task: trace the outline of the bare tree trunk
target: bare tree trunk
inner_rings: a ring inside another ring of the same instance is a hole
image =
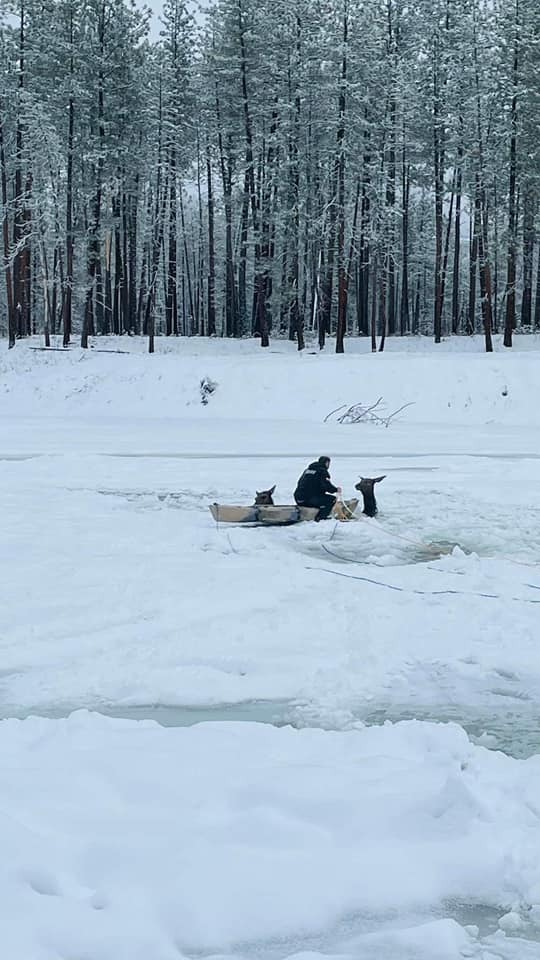
[[[343,14],[341,83],[339,101],[339,122],[337,134],[337,215],[338,219],[337,240],[338,282],[338,307],[336,337],[336,354],[344,353],[344,338],[346,333],[347,313],[348,285],[349,278],[346,267],[345,258],[345,161],[344,145],[346,116],[347,56],[348,32],[348,0],[343,0]],[[356,221],[358,206],[358,194],[357,196],[355,216]]]
[[[402,280],[400,314],[400,331],[401,337],[409,332],[410,324],[409,299],[409,278],[408,274],[409,252],[408,248],[409,242],[409,210],[410,188],[410,166],[406,161],[405,126],[403,132],[402,163],[402,201],[403,205],[402,224]]]
[[[97,163],[95,195],[93,201],[88,243],[87,268],[87,280],[88,286],[85,305],[81,338],[81,348],[88,348],[88,336],[93,329],[93,304],[95,280],[97,263],[100,256],[100,244],[99,233],[101,222],[101,209],[103,184],[105,131],[104,120],[104,54],[106,15],[105,0],[102,0],[99,15],[99,40],[100,66],[98,76],[98,116],[99,154]]]
[[[479,266],[479,272],[482,312],[486,348],[486,352],[492,352],[493,348],[492,339],[492,301],[491,278],[488,249],[488,242],[487,219],[484,206],[485,202],[477,174],[477,186],[475,202],[475,207],[477,208],[480,225],[478,240]]]
[[[145,315],[144,323],[148,338],[148,352],[152,354],[155,350],[155,302],[157,279],[163,239],[168,188],[167,176],[163,179],[163,116],[161,82],[160,80],[158,130],[157,171],[155,193],[151,248],[148,258],[148,288],[146,292]],[[151,216],[151,206],[149,198],[149,212]]]
[[[537,261],[536,284],[535,304],[534,319],[534,329],[536,333],[540,328],[540,248],[539,246]]]
[[[370,139],[369,126],[364,132],[364,146],[362,166],[361,230],[360,237],[360,256],[357,307],[359,333],[367,335],[370,329],[369,314],[369,277],[370,255],[370,198],[369,194],[370,176],[369,167],[370,163],[369,146]],[[365,120],[367,125],[368,116],[366,107],[365,114]]]
[[[441,335],[443,331],[444,301],[446,285],[446,281],[448,266],[450,240],[453,217],[453,211],[455,194],[456,178],[456,170],[454,170],[452,185],[450,205],[447,223],[442,268],[440,297],[441,295]]]
[[[137,305],[137,253],[138,231],[138,208],[139,174],[136,174],[134,192],[130,192],[129,197],[129,236],[128,240],[129,246],[128,258],[129,268],[129,305],[128,309],[129,317],[129,332],[139,333],[140,329],[138,324]]]
[[[187,237],[185,223],[183,195],[182,185],[180,186],[179,197],[179,202],[181,217],[181,224],[183,241],[185,265],[185,273],[187,284],[187,289],[189,302],[190,320],[190,335],[192,332],[195,315],[192,280],[189,259],[189,254],[187,242]]]
[[[476,293],[478,249],[479,236],[480,232],[479,213],[475,202],[474,209],[474,213],[471,219],[469,251],[469,293],[468,310],[467,333],[470,335],[474,334],[476,327]]]
[[[535,236],[534,225],[536,204],[533,189],[528,184],[523,197],[523,252],[521,322],[521,327],[530,327],[532,323],[532,291],[534,242]]]
[[[104,275],[104,298],[103,321],[103,332],[107,333],[112,329],[113,313],[112,276],[112,240],[111,231],[107,230],[105,237],[104,264],[105,268]]]
[[[207,297],[207,336],[215,336],[216,332],[215,287],[215,223],[214,200],[211,162],[209,145],[207,141],[206,149],[207,191],[208,238],[209,259],[208,264]]]
[[[511,125],[510,152],[509,192],[508,207],[508,236],[507,273],[505,293],[505,323],[503,343],[505,347],[512,347],[512,335],[516,325],[516,272],[517,238],[516,188],[517,172],[517,136],[518,90],[519,46],[519,0],[515,0],[515,29],[512,74],[512,84],[513,90],[510,121]]]
[[[171,146],[170,153],[169,213],[168,262],[165,313],[166,333],[167,337],[178,333],[177,277],[177,225],[176,210],[177,206],[176,187],[176,159],[175,148]]]
[[[17,103],[14,193],[13,243],[13,296],[17,336],[24,337],[30,334],[31,320],[30,278],[31,268],[30,233],[29,188],[31,176],[28,170],[25,174],[24,147],[24,131],[22,113],[25,88],[26,58],[26,43],[25,24],[26,11],[24,0],[21,0],[19,15],[19,38],[18,85],[19,95]]]
[[[396,328],[396,280],[395,257],[395,211],[396,189],[396,102],[393,88],[390,100],[390,131],[388,161],[388,169],[386,183],[387,229],[387,330],[389,335],[394,335]]]
[[[442,297],[443,285],[442,268],[443,246],[443,212],[444,190],[444,123],[442,112],[438,58],[438,54],[436,51],[433,78],[434,91],[433,100],[433,139],[434,163],[435,215],[435,285],[434,308],[434,338],[436,343],[440,343],[442,330]],[[438,51],[438,45],[434,48]]]
[[[388,246],[386,245],[384,257],[384,263],[380,278],[379,305],[379,313],[380,335],[379,352],[383,352],[385,345],[387,329],[387,315],[386,294],[388,287],[387,283],[388,277]]]
[[[227,158],[224,149],[220,102],[217,84],[215,94],[218,141],[223,195],[223,202],[225,217],[225,283],[226,287],[225,304],[225,330],[226,336],[236,336],[238,327],[238,306],[235,275],[233,244],[232,203],[232,162],[231,155],[232,151],[231,134],[229,134]]]
[[[9,236],[9,217],[7,175],[5,152],[3,119],[4,111],[4,102],[2,102],[0,117],[0,162],[3,215],[2,219],[3,227],[3,238],[4,270],[6,286],[6,294],[8,321],[8,341],[10,349],[15,346],[16,338],[16,331],[11,264],[11,256]]]
[[[456,173],[456,201],[454,221],[454,239],[453,262],[452,291],[452,334],[457,335],[459,328],[459,307],[460,285],[460,263],[461,241],[461,217],[462,185],[463,169],[462,171],[463,153],[462,130],[464,125],[460,116],[460,139],[458,147],[458,163]]]
[[[487,206],[484,183],[483,140],[481,118],[481,105],[482,101],[480,89],[478,47],[475,19],[474,25],[473,52],[475,71],[477,134],[478,166],[476,174],[475,205],[475,218],[478,222],[478,243],[479,273],[482,315],[484,328],[486,352],[492,352],[492,296],[488,241]]]
[[[125,277],[120,230],[120,217],[121,211],[120,200],[120,196],[118,195],[113,198],[112,204],[114,225],[115,257],[114,261],[115,265],[113,305],[113,330],[116,335],[120,335],[123,327],[122,309],[123,301],[123,296],[122,292],[125,284]]]
[[[305,348],[304,329],[304,305],[300,309],[299,294],[300,279],[299,266],[300,224],[300,180],[299,157],[299,143],[301,119],[301,99],[300,92],[297,85],[294,100],[294,121],[289,150],[290,173],[289,194],[289,203],[292,207],[291,244],[290,273],[286,264],[287,250],[285,245],[284,275],[287,279],[288,288],[286,294],[289,305],[289,337],[296,336],[298,352]],[[301,20],[297,13],[296,20],[296,46],[295,81],[298,86],[298,74],[301,67]]]
[[[378,273],[378,257],[376,253],[373,266],[372,289],[371,316],[370,326],[371,334],[371,351],[376,353],[377,349],[376,332],[377,308]]]
[[[238,37],[240,48],[240,71],[246,147],[246,174],[251,206],[253,228],[255,239],[255,254],[254,303],[259,305],[258,309],[254,311],[254,318],[259,328],[261,340],[261,347],[267,347],[269,343],[266,303],[266,296],[268,277],[265,265],[260,263],[262,248],[266,242],[261,242],[259,216],[255,180],[252,127],[247,78],[247,55],[245,39],[246,32],[243,19],[242,0],[237,0],[238,28]]]

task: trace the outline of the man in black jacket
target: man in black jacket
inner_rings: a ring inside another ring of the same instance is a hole
[[[341,488],[334,486],[329,478],[330,457],[321,456],[318,460],[310,464],[300,477],[298,481],[294,496],[296,503],[301,506],[314,507],[319,507],[319,512],[315,520],[319,520],[328,518],[336,501],[336,494],[341,494]]]

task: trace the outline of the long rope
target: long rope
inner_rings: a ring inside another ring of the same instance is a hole
[[[540,600],[535,600],[524,598],[515,597],[505,598],[498,594],[493,594],[477,592],[469,592],[450,589],[431,591],[427,591],[414,588],[405,588],[366,577],[346,574],[326,568],[306,566],[306,570],[323,572],[349,579],[365,582],[399,592],[408,593],[425,596],[452,595],[457,595],[486,598],[491,599],[508,599],[518,602],[535,604],[539,604]]]
[[[341,501],[336,501],[336,506],[339,505],[349,515],[348,519],[356,521],[361,519],[354,514],[343,500],[339,500]]]
[[[370,526],[377,526],[375,528],[388,536],[402,540],[419,548],[432,552],[438,553],[441,551],[436,546],[418,541],[416,541],[404,535],[393,532],[381,526],[379,520],[376,524],[370,523],[371,518],[363,517],[364,522],[368,522]]]

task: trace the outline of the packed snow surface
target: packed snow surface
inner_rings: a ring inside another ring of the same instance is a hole
[[[147,357],[141,340],[95,341],[94,349],[43,352],[22,344],[0,351],[0,714],[5,717],[43,716],[0,723],[3,942],[9,960],[162,960],[198,956],[310,960],[321,957],[411,960],[540,959],[540,766],[540,655],[540,390],[538,341],[531,336],[487,357],[478,340],[390,342],[388,353],[373,355],[357,340],[343,358],[280,342],[264,352],[252,342],[157,341],[157,355]],[[207,508],[210,502],[251,504],[255,491],[277,484],[276,502],[291,502],[296,479],[309,460],[323,453],[332,457],[332,476],[350,496],[358,476],[387,475],[377,489],[377,518],[266,529],[215,525]],[[411,403],[389,427],[338,424],[332,409],[381,398],[388,412]],[[126,716],[167,716],[173,724],[220,716],[245,722],[210,722],[173,729],[76,711],[81,707]],[[203,405],[200,383],[206,377],[217,385]],[[421,720],[364,726],[406,716]]]
[[[151,722],[118,721],[80,712],[65,720],[5,720],[0,728],[2,873],[0,883],[3,908],[2,943],[9,958],[91,957],[102,960],[170,960],[183,956],[222,954],[253,957],[256,942],[262,955],[291,955],[293,941],[327,949],[330,930],[335,952],[376,959],[387,942],[390,957],[489,957],[486,942],[505,947],[505,935],[461,929],[451,915],[462,919],[471,903],[498,909],[503,926],[515,923],[522,932],[536,930],[540,917],[540,758],[520,762],[471,744],[459,727],[412,722],[341,732],[281,729],[262,724],[206,723],[187,729],[165,729]],[[409,934],[396,936],[395,928],[414,917]]]

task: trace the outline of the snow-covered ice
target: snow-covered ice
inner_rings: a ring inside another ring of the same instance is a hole
[[[540,930],[540,757],[521,762],[470,744],[459,727],[413,722],[341,732],[281,729],[262,724],[206,723],[187,729],[164,729],[153,723],[112,720],[81,712],[65,720],[7,720],[0,727],[2,850],[3,947],[10,958],[91,957],[100,960],[162,960],[195,955],[289,955],[301,946],[328,952],[330,931],[333,953],[374,958],[391,942],[387,957],[489,957],[486,945],[494,935],[463,931],[458,925],[476,903],[484,913],[514,918],[520,933]]]
[[[478,340],[448,342],[440,352],[422,339],[389,344],[389,354],[370,356],[359,340],[345,357],[294,354],[294,344],[276,343],[266,352],[249,342],[158,341],[158,355],[147,357],[139,340],[120,341],[125,354],[32,351],[22,344],[0,353],[0,716],[25,717],[30,711],[58,719],[5,720],[0,726],[3,902],[10,960],[123,960],[209,955],[305,960],[320,956],[423,960],[540,958],[539,814],[540,694],[540,394],[538,341],[518,338],[516,351],[483,355]],[[377,491],[381,514],[376,519],[276,528],[215,527],[207,507],[211,501],[250,503],[255,490],[277,484],[278,501],[290,502],[296,478],[311,456],[332,455],[332,474],[349,494],[358,475],[388,475]],[[322,422],[332,408],[383,395],[389,410],[414,402],[390,428]],[[293,726],[210,722],[179,730],[71,711],[82,707],[133,716],[209,716],[271,720]],[[419,721],[363,727],[361,722],[402,716],[453,718],[451,726]],[[199,382],[207,375],[219,384],[206,406],[200,403]],[[506,756],[477,745],[504,746]]]

